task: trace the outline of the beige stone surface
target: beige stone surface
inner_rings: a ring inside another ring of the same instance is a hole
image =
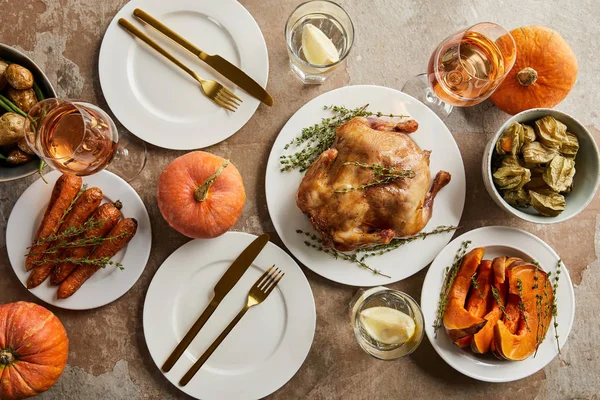
[[[598,257],[600,253],[600,201],[596,198],[580,216],[559,225],[539,226],[514,219],[495,206],[485,191],[480,174],[480,158],[486,141],[507,117],[489,102],[467,109],[459,109],[446,121],[458,144],[465,161],[468,189],[462,223],[463,231],[486,225],[508,225],[526,229],[551,244],[564,260],[574,281],[577,307],[574,327],[562,354],[541,371],[521,381],[505,384],[482,383],[460,375],[440,358],[426,339],[413,356],[398,362],[382,362],[365,355],[355,342],[347,314],[347,305],[356,290],[327,281],[305,268],[317,305],[317,326],[314,343],[306,362],[292,380],[269,398],[274,399],[435,399],[599,399],[600,387],[600,278]],[[261,106],[249,123],[231,138],[207,150],[231,159],[238,167],[245,180],[248,198],[244,212],[234,229],[254,233],[273,230],[265,202],[264,176],[269,150],[283,124],[300,106],[322,93],[349,84],[376,84],[400,89],[405,81],[423,70],[433,48],[447,35],[474,22],[492,20],[510,28],[534,23],[558,29],[572,46],[579,60],[579,79],[571,94],[558,108],[577,117],[600,138],[600,116],[596,105],[600,104],[600,77],[596,60],[600,50],[597,0],[461,0],[449,1],[427,0],[341,0],[354,20],[358,38],[346,65],[322,86],[304,87],[289,69],[283,34],[286,19],[299,0],[243,0],[263,31],[269,51],[270,71],[268,88],[277,102],[273,108]],[[71,342],[69,365],[59,383],[39,398],[54,399],[182,399],[187,397],[167,382],[150,358],[142,332],[142,304],[150,280],[162,261],[188,239],[170,229],[161,217],[156,204],[156,184],[159,172],[180,153],[149,146],[149,163],[143,172],[132,184],[146,204],[153,224],[153,249],[147,268],[135,286],[118,301],[99,309],[79,313],[50,307],[66,325]],[[107,108],[98,81],[97,62],[100,43],[106,26],[125,0],[0,0],[0,41],[25,51],[45,70],[61,96],[88,100]],[[4,233],[0,236],[0,303],[22,300],[38,302],[18,281],[7,260]],[[13,183],[0,184],[0,228],[5,232],[6,222],[15,201],[36,176]],[[419,298],[426,269],[406,280],[391,286]]]

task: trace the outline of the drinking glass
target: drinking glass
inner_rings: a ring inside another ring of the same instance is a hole
[[[363,349],[366,352],[372,356],[382,360],[391,360],[403,358],[415,351],[422,341],[424,333],[424,321],[421,309],[415,300],[407,294],[400,291],[394,290],[384,287],[376,287],[366,290],[361,289],[350,302],[350,311],[351,321],[357,342]],[[388,344],[380,342],[369,334],[367,329],[362,325],[360,316],[362,311],[373,307],[386,307],[395,309],[407,315],[412,318],[415,324],[415,329],[414,333],[410,339],[404,343],[400,344]]]
[[[343,8],[336,3],[326,0],[316,0],[300,4],[289,17],[285,27],[285,35],[291,68],[305,84],[322,84],[328,76],[342,64],[348,55],[352,47],[354,39],[354,28],[351,18]],[[333,43],[339,53],[339,61],[326,65],[315,65],[308,62],[302,50],[302,35],[303,27],[307,24],[311,24],[320,29]]]
[[[64,173],[84,176],[93,174],[103,169],[110,163],[110,169],[127,181],[134,179],[144,167],[146,159],[146,149],[143,141],[120,135],[115,124],[108,114],[95,105],[79,101],[51,98],[39,102],[30,109],[24,127],[26,140],[31,149],[48,165]]]
[[[506,29],[494,23],[484,21],[455,33],[447,38],[438,45],[431,57],[428,64],[428,72],[417,76],[406,83],[402,91],[418,99],[434,111],[442,120],[449,115],[454,106],[472,106],[480,103],[489,97],[504,79],[513,66],[516,58],[516,47],[514,39]]]

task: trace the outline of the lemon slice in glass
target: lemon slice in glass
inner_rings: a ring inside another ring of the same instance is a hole
[[[406,343],[414,335],[416,327],[413,319],[408,315],[396,309],[387,307],[371,307],[360,312],[360,322],[369,335],[378,342],[390,345]]]
[[[302,33],[302,49],[307,62],[313,65],[330,65],[339,61],[339,54],[337,49],[329,37],[328,37],[317,27],[311,24],[307,24],[303,26]]]

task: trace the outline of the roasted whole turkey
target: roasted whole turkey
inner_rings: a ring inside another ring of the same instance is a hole
[[[324,245],[343,251],[348,251],[388,243],[394,238],[410,237],[420,232],[431,218],[434,199],[439,190],[449,183],[451,175],[444,171],[438,172],[431,186],[429,163],[430,151],[420,149],[408,135],[418,129],[418,123],[412,119],[397,124],[378,119],[355,118],[338,128],[333,146],[321,154],[304,176],[297,192],[297,205],[309,218],[313,226],[322,236]]]

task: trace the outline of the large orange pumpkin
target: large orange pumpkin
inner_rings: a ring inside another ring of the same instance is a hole
[[[227,160],[207,152],[197,151],[178,157],[161,174],[158,185],[158,202],[159,208],[164,218],[171,227],[188,237],[197,238],[212,238],[223,234],[233,226],[241,214],[245,202],[246,196],[241,175],[236,167]]]
[[[515,41],[517,50],[517,58],[512,69],[490,98],[494,104],[507,113],[515,114],[528,109],[541,107],[546,108],[552,108],[561,102],[568,94],[575,83],[578,71],[577,60],[571,48],[558,32],[548,28],[539,26],[530,26],[516,29],[510,32]],[[500,37],[496,43],[501,47],[512,45],[507,37]]]
[[[59,319],[51,312],[45,308],[34,303],[22,302],[0,305],[0,400],[7,400],[22,399],[36,395],[49,389],[59,378],[67,363],[69,343],[65,329]]]

